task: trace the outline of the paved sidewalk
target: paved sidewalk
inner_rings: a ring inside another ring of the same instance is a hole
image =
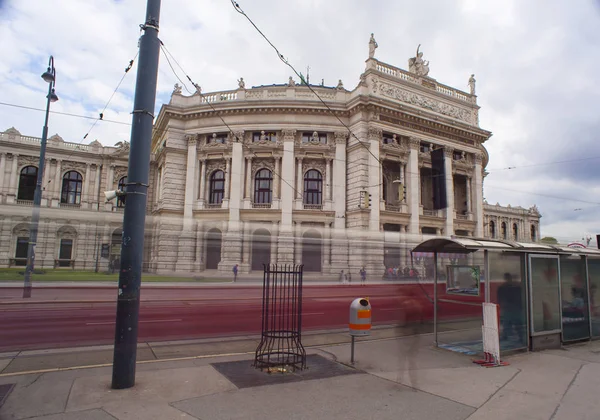
[[[355,367],[349,367],[350,347],[347,343],[335,345],[325,343],[309,349],[309,369],[301,374],[265,374],[251,368],[252,355],[243,353],[223,356],[192,356],[178,360],[157,360],[138,364],[136,386],[128,390],[110,390],[111,367],[104,367],[0,376],[0,402],[6,384],[15,384],[0,408],[0,419],[89,420],[176,419],[351,419],[451,419],[462,420],[529,419],[552,420],[596,419],[600,417],[600,400],[596,396],[600,381],[600,342],[575,345],[559,350],[515,355],[507,358],[509,366],[486,369],[473,364],[468,356],[433,348],[430,335],[357,342]],[[236,341],[221,341],[221,351],[236,352]],[[196,353],[202,353],[202,343],[196,343]]]

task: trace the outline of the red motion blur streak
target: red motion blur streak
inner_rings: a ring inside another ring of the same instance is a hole
[[[0,351],[110,344],[114,341],[114,325],[116,310],[116,288],[76,288],[39,288],[33,290],[35,299],[60,300],[81,300],[81,303],[17,304],[0,306]],[[164,341],[253,334],[260,334],[262,287],[237,287],[168,288],[148,287],[143,289],[140,314],[139,341]],[[433,294],[433,284],[394,284],[390,285],[348,286],[305,286],[303,290],[303,330],[347,328],[349,304],[356,297],[369,297],[373,308],[373,324],[391,324],[433,319],[433,305],[429,299]],[[441,318],[456,318],[481,315],[480,306],[441,302],[438,307]],[[1,288],[0,295],[4,298],[14,291]],[[480,303],[480,297],[462,299]],[[105,301],[86,304],[85,300]],[[440,297],[449,297],[441,295],[443,288],[439,288]]]

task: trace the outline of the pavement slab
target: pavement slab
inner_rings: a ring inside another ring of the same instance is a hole
[[[115,420],[115,417],[114,417],[105,411],[100,409],[95,409],[93,410],[88,410],[75,412],[65,413],[36,417],[32,418],[28,418],[28,420]]]
[[[427,419],[464,420],[473,412],[473,408],[442,398],[412,390],[401,385],[365,374],[358,374],[325,379],[242,389],[238,391],[211,395],[178,402],[172,405],[177,408],[203,420],[239,419],[250,420],[298,420],[333,419],[356,420],[372,419],[385,420],[420,420]]]
[[[0,359],[0,373],[2,373],[5,368],[9,365],[12,360],[13,359]]]
[[[66,380],[57,382],[40,375],[27,375],[23,377],[1,378],[10,380],[3,383],[17,383],[0,409],[0,419],[4,420],[13,419],[22,419],[26,418],[60,413],[64,411],[67,400],[73,381]]]
[[[236,353],[254,352],[260,341],[250,340],[238,340],[236,341],[228,341],[192,344],[188,345],[166,346],[153,346],[152,349],[157,359],[164,359],[182,357]]]
[[[471,367],[457,368],[430,369],[399,372],[373,372],[374,375],[396,382],[476,408],[480,407],[496,392],[518,373],[518,369],[507,367],[493,369],[476,366]]]
[[[485,404],[474,413],[468,420],[508,420],[512,419],[525,420],[550,420],[558,404],[551,399],[542,397],[532,394],[528,394],[516,391],[501,389]],[[576,419],[572,416],[571,420]]]
[[[520,355],[505,359],[510,363],[510,367],[517,368],[520,372],[510,383],[506,385],[506,390],[515,391],[547,398],[558,403],[566,392],[582,364],[581,360],[567,358],[541,352],[542,353],[531,353],[524,357]]]
[[[112,415],[111,419],[126,420],[172,420],[176,419],[189,420],[197,419],[198,418],[168,405],[159,403],[150,403],[145,401],[131,404],[110,404],[103,409]]]
[[[600,365],[596,364],[584,364],[581,368],[562,400],[553,420],[567,420],[576,419],[595,420],[600,417],[600,400],[598,397],[598,389],[600,389]]]
[[[124,408],[131,404],[143,404],[147,402],[157,403],[161,402],[166,403],[236,389],[234,385],[226,379],[211,366],[168,369],[149,371],[143,371],[136,374],[136,385],[132,388],[121,390],[114,390],[110,389],[111,381],[111,376],[107,375],[79,378],[74,381],[72,390],[67,405],[66,411],[76,411],[110,406],[114,409]]]

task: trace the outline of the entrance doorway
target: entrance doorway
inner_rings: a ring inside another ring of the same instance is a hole
[[[210,230],[207,234],[206,241],[206,260],[205,269],[218,269],[218,265],[221,260],[222,234],[220,230],[215,228]]]
[[[264,269],[263,264],[270,264],[271,254],[271,236],[269,231],[265,229],[260,229],[255,231],[252,238],[251,255],[251,270],[255,270],[259,271]]]
[[[321,235],[315,230],[306,232],[303,236],[302,245],[302,264],[304,265],[303,272],[322,272],[322,240]]]

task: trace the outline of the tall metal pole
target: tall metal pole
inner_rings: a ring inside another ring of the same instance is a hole
[[[118,293],[112,381],[112,389],[123,389],[132,387],[135,383],[136,360],[140,291],[143,254],[145,220],[150,159],[150,152],[156,92],[158,65],[160,47],[158,35],[161,0],[147,0],[146,21],[142,27],[144,33],[140,39],[138,67],[135,94],[127,182],[125,190],[126,200],[124,213]]]
[[[47,140],[49,112],[51,100],[54,96],[55,100],[57,99],[53,92],[54,84],[54,65],[53,58],[51,55],[48,70],[43,76],[47,74],[53,78],[48,82],[49,86],[48,88],[47,103],[45,115],[45,119],[42,134],[40,153],[33,204],[30,232],[28,245],[27,262],[24,278],[23,298],[27,298],[31,297],[32,287],[31,276],[34,270],[35,262],[35,250],[37,239],[39,226],[40,212],[40,207],[42,195],[42,186],[45,163],[45,156]]]

